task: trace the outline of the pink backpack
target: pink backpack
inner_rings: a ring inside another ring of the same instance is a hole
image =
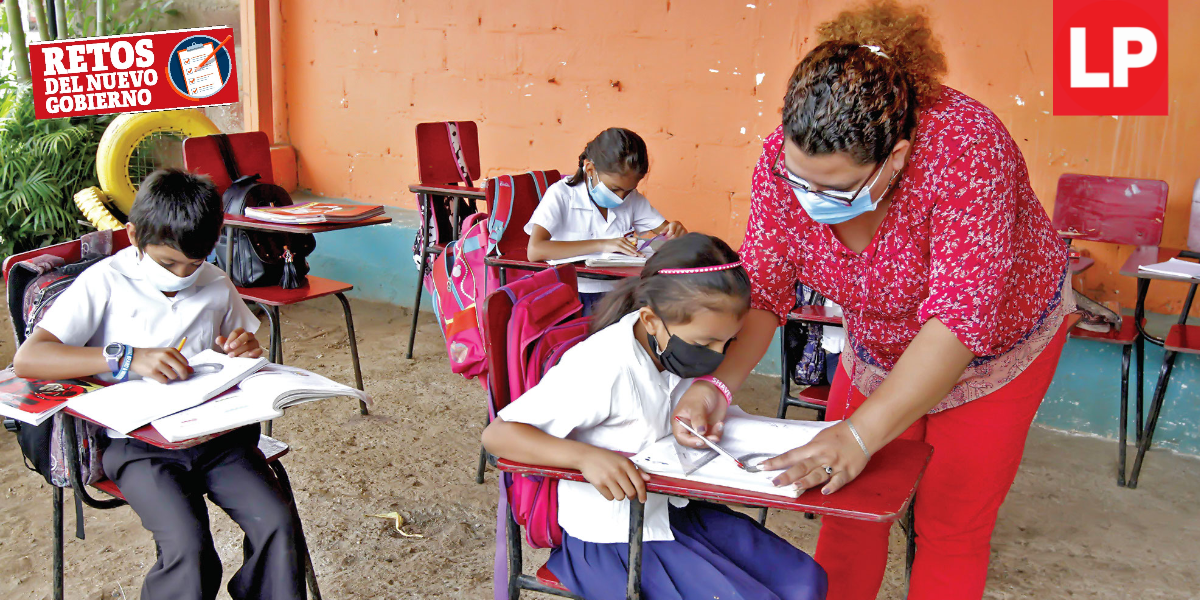
[[[431,269],[425,277],[424,284],[433,301],[434,312],[444,336],[452,370],[470,380],[487,373],[486,353],[475,302],[486,297],[487,292],[500,286],[494,269],[490,269],[484,264],[488,246],[487,214],[479,213],[470,216],[463,222],[463,231],[459,239],[448,244],[443,252],[434,261]]]

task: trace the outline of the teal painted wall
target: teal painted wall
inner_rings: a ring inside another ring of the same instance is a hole
[[[313,273],[351,283],[356,287],[350,296],[408,307],[413,303],[417,282],[417,271],[411,249],[418,223],[416,211],[390,208],[386,214],[394,219],[392,224],[319,234],[316,250],[309,258]],[[1046,426],[1116,439],[1121,359],[1120,348],[1112,345],[1070,338],[1064,349],[1058,371],[1035,422]],[[1155,446],[1200,455],[1200,405],[1195,394],[1200,388],[1200,358],[1182,354],[1176,362],[1155,437]],[[1148,344],[1146,356],[1147,371],[1144,383],[1147,410],[1162,361],[1163,350]],[[776,376],[780,373],[779,339],[778,334],[756,371]],[[1130,415],[1134,408],[1134,381],[1131,367]],[[431,309],[426,295],[422,302],[423,310]]]

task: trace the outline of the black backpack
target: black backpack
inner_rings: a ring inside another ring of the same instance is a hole
[[[262,287],[279,285],[288,290],[304,286],[309,269],[306,258],[315,248],[315,237],[311,234],[280,233],[233,228],[232,271],[224,264],[226,260],[229,228],[225,228],[216,247],[217,265],[228,274],[237,287]],[[260,183],[258,174],[242,176],[239,170],[226,134],[212,136],[216,141],[232,184],[223,195],[224,213],[242,216],[247,207],[276,207],[293,205],[290,195],[282,187],[272,184]]]

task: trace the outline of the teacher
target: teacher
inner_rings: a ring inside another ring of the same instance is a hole
[[[1074,310],[1065,249],[1033,191],[1020,149],[996,115],[977,101],[940,83],[947,63],[922,11],[879,0],[818,27],[819,43],[793,71],[784,100],[782,125],[768,138],[754,172],[750,219],[741,254],[752,281],[752,310],[715,376],[735,391],[766,352],[774,332],[795,304],[798,281],[814,288],[843,307],[848,344],[831,387],[827,415],[838,424],[822,431],[812,442],[767,462],[769,469],[787,469],[775,482],[834,493],[861,473],[874,453],[896,438],[923,440],[935,448],[915,500],[917,548],[909,599],[976,600],[982,597],[996,515],[1016,475],[1030,424],[1054,375],[1066,334],[1065,317]],[[875,599],[886,567],[889,525],[824,517],[815,558],[829,573],[829,600]],[[718,440],[727,406],[723,396],[710,382],[693,385],[674,412]],[[676,425],[675,436],[683,443],[699,447],[701,442]]]

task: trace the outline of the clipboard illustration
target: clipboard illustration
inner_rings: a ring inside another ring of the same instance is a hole
[[[214,45],[212,42],[194,43],[176,52],[183,72],[187,95],[197,99],[209,96],[220,90],[224,85],[218,65],[216,60],[210,60],[203,67],[199,66],[213,53]]]

